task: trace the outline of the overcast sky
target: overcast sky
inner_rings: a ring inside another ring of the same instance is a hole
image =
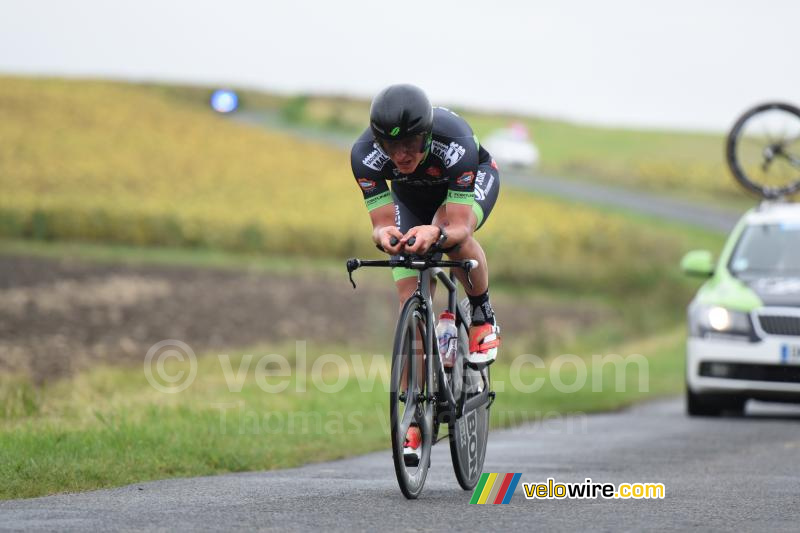
[[[402,81],[420,84],[435,103],[447,103],[502,110],[514,110],[597,123],[715,129],[726,129],[743,109],[765,99],[784,99],[800,104],[800,70],[794,62],[800,14],[798,0],[684,0],[654,1],[634,0],[472,1],[446,2],[407,0],[401,2],[342,0],[332,2],[216,0],[0,0],[0,72],[229,84],[284,91],[313,90],[369,96],[387,84]]]

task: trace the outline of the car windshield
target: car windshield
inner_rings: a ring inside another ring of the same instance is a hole
[[[736,276],[795,276],[800,275],[800,222],[790,224],[765,224],[753,225],[746,228],[740,238],[729,264],[730,271]]]

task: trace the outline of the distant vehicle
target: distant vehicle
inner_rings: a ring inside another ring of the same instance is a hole
[[[788,202],[786,197],[800,190],[800,161],[794,145],[800,137],[800,110],[787,104],[773,103],[755,107],[744,114],[736,123],[728,136],[727,159],[734,177],[745,189],[762,197],[761,204],[745,213],[730,235],[718,260],[714,263],[710,251],[698,250],[690,252],[682,259],[681,266],[686,274],[708,277],[688,307],[688,329],[686,379],[687,410],[690,415],[718,416],[725,411],[743,412],[747,399],[800,402],[800,204]]]
[[[482,143],[498,164],[513,167],[527,167],[532,168],[537,166],[539,161],[539,152],[536,146],[530,140],[527,128],[522,123],[514,123],[508,128],[495,131],[485,138]]]

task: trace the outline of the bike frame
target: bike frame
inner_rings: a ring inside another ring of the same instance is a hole
[[[435,370],[441,378],[441,385],[435,393],[428,392],[427,399],[438,405],[440,400],[444,400],[448,408],[444,413],[438,412],[440,416],[452,412],[457,420],[465,413],[476,409],[494,400],[494,394],[490,389],[486,372],[481,372],[481,378],[484,386],[481,392],[467,399],[468,387],[462,387],[459,397],[455,397],[445,381],[447,376],[438,349],[438,343],[434,342],[435,332],[434,326],[435,322],[432,299],[431,286],[431,280],[440,281],[448,291],[448,307],[457,317],[457,323],[467,324],[457,303],[457,288],[455,276],[452,272],[448,275],[439,267],[423,268],[427,265],[422,261],[418,262],[410,261],[420,269],[417,286],[409,301],[416,297],[422,299],[426,322],[425,335],[423,342],[425,353],[435,355],[425,358],[425,367],[426,383],[433,385]],[[416,361],[411,364],[410,372],[415,372]],[[375,264],[362,264],[358,266],[384,266]],[[481,370],[484,365],[480,365],[476,370]],[[465,366],[469,365],[464,361]]]

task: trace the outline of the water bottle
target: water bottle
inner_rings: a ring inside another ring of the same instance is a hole
[[[457,349],[457,331],[454,314],[446,310],[440,316],[435,329],[437,337],[440,355],[445,368],[450,368],[455,364]]]

